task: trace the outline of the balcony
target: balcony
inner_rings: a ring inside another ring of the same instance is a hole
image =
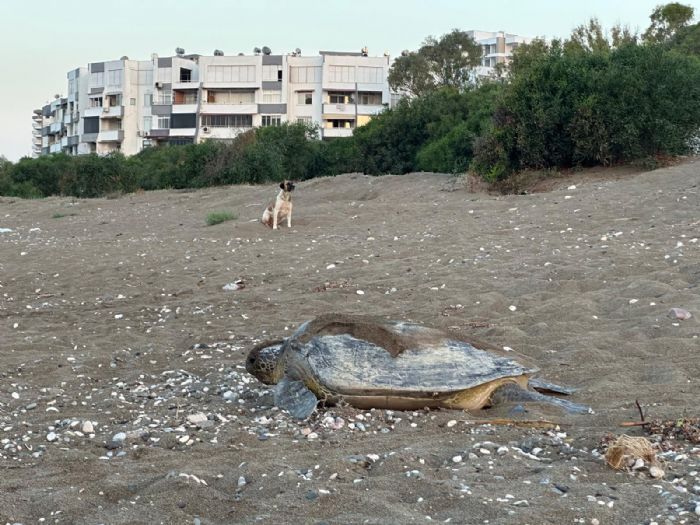
[[[84,117],[98,117],[102,115],[102,110],[103,110],[102,106],[97,106],[95,107],[89,107],[84,110]]]
[[[200,133],[200,137],[203,139],[231,139],[254,128],[252,126],[234,127],[218,127],[206,126],[201,128]]]
[[[97,142],[120,142],[124,139],[124,134],[123,130],[101,130],[97,135]]]
[[[195,103],[174,103],[172,107],[172,113],[196,113],[197,109],[197,105],[195,101]]]
[[[60,142],[52,144],[51,144],[48,149],[49,149],[49,153],[57,153],[61,152],[61,146]]]
[[[207,102],[203,102],[199,111],[203,114],[254,114],[258,113],[258,105],[254,103],[240,104],[226,104]]]
[[[102,108],[101,118],[121,118],[123,115],[123,106],[106,106]]]
[[[185,80],[181,80],[173,82],[172,87],[173,90],[195,90],[199,88],[199,79]]]
[[[323,128],[322,130],[323,138],[351,137],[355,128]]]
[[[62,123],[60,122],[55,122],[50,124],[49,129],[49,133],[52,134],[58,133],[61,131]]]

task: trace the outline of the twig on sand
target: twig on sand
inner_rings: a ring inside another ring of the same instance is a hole
[[[635,400],[635,403],[638,409],[640,414],[640,418],[641,422],[645,422],[645,417],[642,409],[638,400]]]
[[[503,418],[499,419],[468,420],[462,420],[463,423],[470,425],[483,425],[487,424],[496,425],[510,425],[520,427],[551,429],[562,425],[560,424],[545,420],[520,420],[514,419]]]

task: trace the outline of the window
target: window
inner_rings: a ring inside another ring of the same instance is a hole
[[[297,95],[297,104],[300,105],[312,105],[313,101],[313,92],[298,92]]]
[[[329,73],[329,81],[338,83],[342,82],[347,83],[356,81],[355,74],[355,66],[334,66],[332,65],[328,67]]]
[[[151,131],[152,127],[152,117],[150,116],[147,116],[143,117],[143,131],[147,133]]]
[[[298,123],[311,124],[312,122],[312,117],[308,116],[303,116],[301,117],[297,117],[297,121]]]
[[[89,107],[102,107],[103,103],[103,99],[100,95],[100,97],[90,97],[89,100]]]
[[[338,119],[326,120],[326,128],[353,128],[353,120]]]
[[[281,91],[277,90],[272,90],[268,91],[263,91],[263,103],[281,103]]]
[[[208,66],[208,76],[207,80],[211,82],[253,82],[256,80],[255,75],[255,66],[249,65],[250,66],[245,65],[243,66]]]
[[[152,86],[153,82],[153,69],[147,69],[145,70],[139,70],[137,76],[137,82],[139,85]]]
[[[252,115],[229,114],[231,115],[202,115],[202,126],[207,127],[232,128],[247,128],[252,127]]]
[[[131,106],[135,106],[136,104],[136,98],[130,98],[130,104]]]
[[[382,94],[377,92],[360,92],[358,96],[359,98],[359,104],[366,105],[382,105]]]
[[[165,83],[170,83],[172,80],[172,70],[171,66],[166,68],[158,68],[157,73],[157,81]]]
[[[120,87],[122,84],[122,69],[116,70],[109,70],[107,78],[107,85],[109,86]]]
[[[170,125],[171,129],[189,129],[197,127],[197,119],[195,113],[176,113],[171,115],[170,120]]]
[[[263,115],[262,118],[262,125],[263,127],[274,126],[280,126],[281,124],[281,115]]]
[[[383,68],[379,67],[375,67],[359,66],[357,72],[357,82],[364,83],[372,83],[377,84],[382,83],[383,72]]]
[[[163,117],[159,116],[158,118],[157,116],[157,124],[156,129],[169,129],[170,127],[170,118],[169,116]]]
[[[68,93],[70,94],[74,94],[76,91],[76,80],[74,79],[69,79],[68,84]]]
[[[104,85],[104,73],[102,72],[95,72],[90,74],[90,86],[93,87],[99,87]]]
[[[144,106],[148,107],[152,105],[153,103],[153,94],[145,94],[144,97]]]
[[[263,65],[262,67],[263,71],[262,80],[265,81],[282,81],[282,65]]]
[[[255,91],[221,90],[209,90],[207,94],[207,102],[211,104],[230,104],[234,105],[247,104],[251,104],[255,103]]]
[[[191,82],[192,80],[192,71],[189,69],[184,68],[180,68],[180,76],[179,80],[184,83]]]
[[[322,72],[322,68],[317,66],[308,66],[304,67],[291,67],[291,72],[290,79],[292,83],[317,83],[321,81]]]
[[[352,93],[338,92],[329,92],[329,102],[332,104],[350,104],[354,103],[354,99]]]

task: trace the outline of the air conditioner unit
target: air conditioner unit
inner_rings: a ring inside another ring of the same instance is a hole
[[[109,113],[110,109],[110,107],[108,106],[104,106],[103,109],[103,113]]]
[[[156,88],[161,88],[163,87],[163,83],[161,82],[156,82],[155,85]]]
[[[210,133],[210,129],[207,127],[203,127],[202,130],[202,132],[206,134]]]

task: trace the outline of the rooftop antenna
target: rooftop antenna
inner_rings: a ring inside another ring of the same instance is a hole
[[[270,55],[271,53],[271,49],[269,47],[265,46],[263,46],[262,51],[264,55]]]
[[[222,50],[216,49],[215,49],[213,53],[215,57],[216,56],[224,56],[224,52]]]
[[[368,49],[366,46],[361,49],[362,56],[368,56]]]

